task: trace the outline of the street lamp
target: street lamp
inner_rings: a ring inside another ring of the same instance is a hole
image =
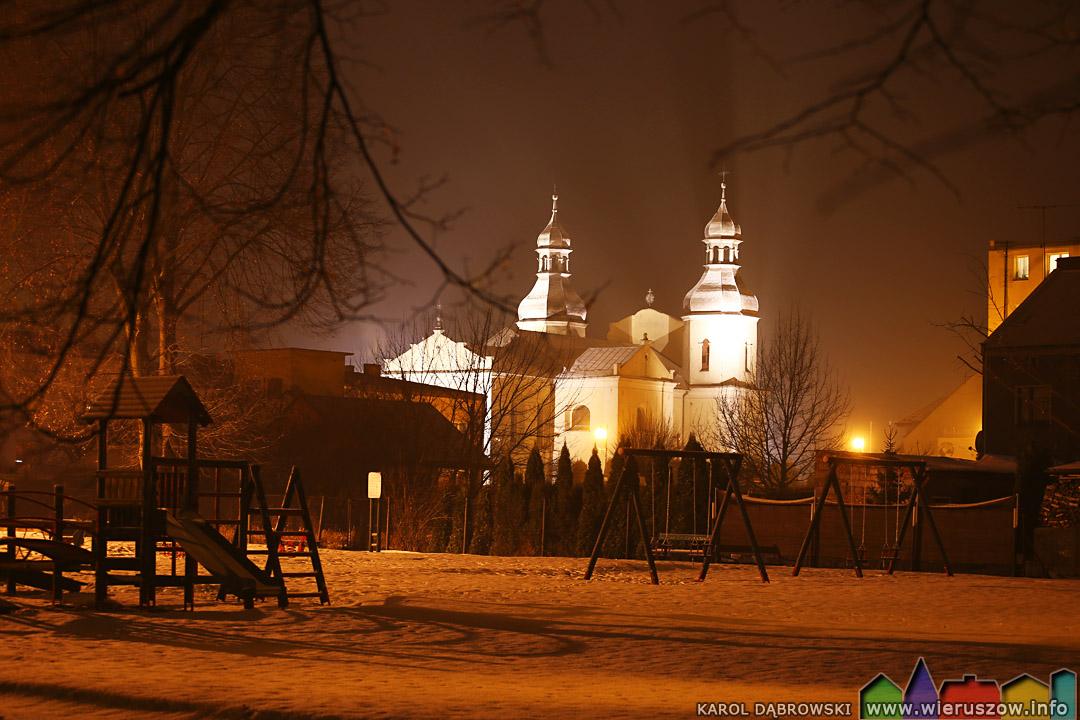
[[[861,436],[855,436],[850,440],[851,448],[856,452],[862,452],[865,450],[866,444],[865,438]]]
[[[603,454],[602,459],[606,464],[607,446],[607,441],[608,433],[606,427],[598,426],[593,431],[594,439],[598,445],[603,444]]]

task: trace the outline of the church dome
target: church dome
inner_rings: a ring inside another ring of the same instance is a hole
[[[548,224],[537,237],[537,248],[570,248],[571,244],[570,239],[559,223],[557,203],[558,195],[553,193],[552,213]]]
[[[735,224],[726,206],[726,191],[722,195],[721,204],[705,227],[705,239],[711,239],[732,238],[741,237],[741,228]]]

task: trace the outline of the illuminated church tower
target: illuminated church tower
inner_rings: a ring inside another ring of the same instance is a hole
[[[558,195],[552,194],[552,211],[550,221],[537,238],[537,266],[536,281],[532,289],[519,305],[517,327],[522,330],[568,335],[584,336],[587,325],[586,320],[587,311],[581,298],[570,284],[570,268],[571,240],[559,223],[557,203]]]
[[[686,398],[688,414],[715,414],[715,399],[724,386],[737,386],[748,381],[756,356],[758,311],[758,299],[739,282],[741,229],[733,220],[726,205],[726,182],[723,182],[721,204],[705,228],[705,258],[704,271],[697,283],[685,296],[683,306],[686,337],[685,369],[689,390]]]

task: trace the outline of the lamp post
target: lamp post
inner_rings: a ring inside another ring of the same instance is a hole
[[[597,445],[603,443],[603,453],[602,460],[606,467],[607,459],[607,439],[608,435],[606,427],[600,426],[594,429],[593,434]]]

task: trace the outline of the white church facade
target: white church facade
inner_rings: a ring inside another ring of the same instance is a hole
[[[385,374],[488,395],[488,448],[497,453],[508,438],[527,451],[537,444],[554,458],[565,442],[574,460],[587,460],[595,445],[607,461],[622,438],[646,427],[665,426],[684,443],[691,433],[707,439],[716,415],[716,402],[722,393],[739,391],[749,383],[757,350],[758,301],[739,280],[741,232],[728,211],[725,182],[719,207],[705,227],[703,273],[684,297],[680,317],[655,309],[652,289],[645,296],[645,306],[611,324],[603,338],[588,335],[587,307],[571,283],[572,240],[559,221],[558,195],[554,195],[550,221],[537,238],[536,282],[518,306],[518,322],[481,342],[450,339],[440,327],[401,354],[382,361]]]

